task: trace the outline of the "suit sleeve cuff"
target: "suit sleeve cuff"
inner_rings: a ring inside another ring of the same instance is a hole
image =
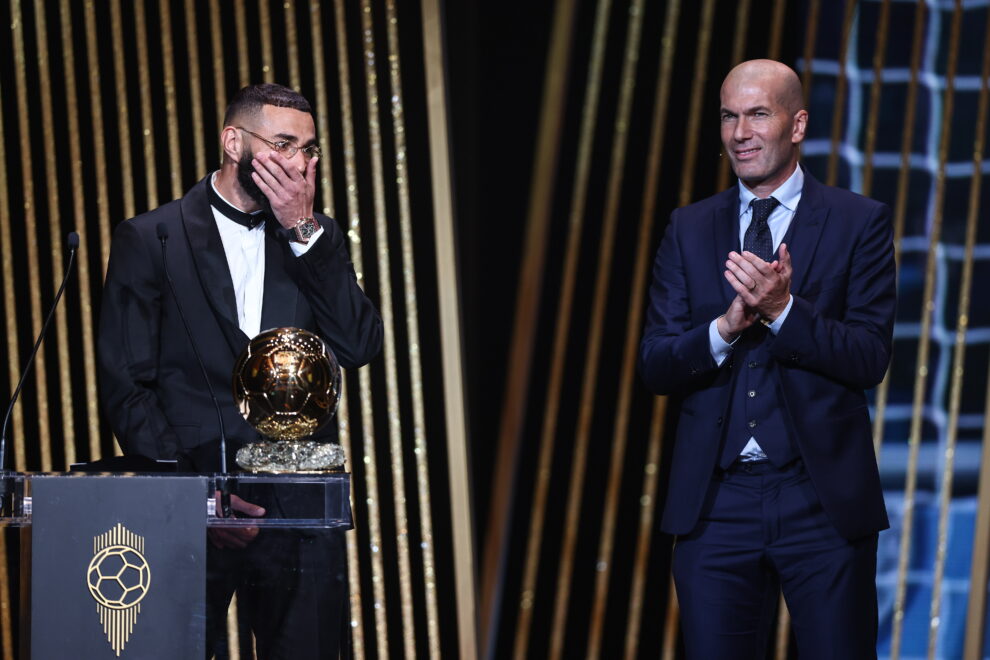
[[[313,235],[307,243],[301,243],[297,241],[289,241],[290,248],[296,257],[301,257],[311,248],[324,233],[324,228],[321,226]]]
[[[792,295],[791,295],[785,308],[781,313],[773,322],[768,325],[768,327],[772,334],[776,335],[778,334],[792,307],[794,299]]]
[[[721,336],[718,330],[717,325],[718,317],[709,324],[709,346],[710,354],[717,366],[721,366],[725,359],[732,352],[732,344],[724,341]]]

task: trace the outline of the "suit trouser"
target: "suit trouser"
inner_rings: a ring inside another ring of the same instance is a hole
[[[677,537],[672,567],[680,608],[687,657],[694,659],[765,659],[780,591],[785,595],[801,660],[876,658],[877,621],[876,574],[877,534],[851,541],[840,536],[825,515],[801,460],[781,469],[765,463],[750,466],[738,463],[726,471],[717,470],[710,485],[699,522],[690,534]]]
[[[229,647],[238,642],[227,638],[226,620],[228,607],[235,590],[238,596],[238,616],[240,627],[248,627],[254,635],[259,660],[337,660],[349,629],[346,625],[348,591],[344,532],[323,530],[309,533],[292,530],[265,529],[243,550],[209,548],[207,580],[207,657],[215,656],[219,660],[228,659]]]

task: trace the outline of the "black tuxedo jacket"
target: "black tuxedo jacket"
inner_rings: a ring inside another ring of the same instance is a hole
[[[822,185],[806,172],[802,197],[792,223],[792,307],[777,336],[766,333],[787,421],[826,514],[843,537],[853,539],[888,527],[873,445],[865,390],[881,382],[890,359],[895,306],[895,268],[889,207],[845,190]],[[710,355],[709,323],[726,311],[736,294],[723,276],[728,252],[739,249],[739,188],[735,187],[674,212],[656,257],[645,330],[640,353],[640,372],[652,392],[677,396],[681,404],[662,528],[672,534],[687,534],[695,526],[718,458],[736,374],[745,366],[728,357],[719,367]]]
[[[194,467],[206,471],[217,467],[202,457],[215,457],[219,434],[216,413],[164,274],[161,245],[155,228],[161,222],[168,227],[168,270],[222,411],[230,452],[259,438],[233,406],[232,366],[250,339],[239,329],[234,289],[221,239],[207,195],[209,175],[180,199],[120,224],[115,230],[102,301],[98,344],[101,399],[111,425],[125,452],[159,459],[198,455]],[[291,326],[312,330],[326,340],[343,367],[353,368],[368,363],[381,349],[382,329],[379,314],[358,285],[346,248],[343,233],[332,219],[318,215],[325,232],[303,256],[297,258],[270,219],[266,224],[264,291],[261,329]]]

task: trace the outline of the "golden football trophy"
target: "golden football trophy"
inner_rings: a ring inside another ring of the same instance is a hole
[[[237,452],[236,461],[240,467],[253,472],[326,472],[339,470],[344,462],[344,452],[338,444],[307,439],[327,424],[335,413],[339,401],[341,378],[340,367],[333,353],[321,338],[310,332],[298,328],[286,327],[263,331],[251,340],[236,362],[233,374],[234,401],[247,423],[269,440],[246,445]]]

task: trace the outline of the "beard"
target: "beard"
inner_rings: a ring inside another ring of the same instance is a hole
[[[252,200],[256,202],[265,213],[271,214],[271,207],[268,199],[252,178],[251,175],[255,170],[251,164],[253,157],[253,151],[247,151],[238,162],[237,173],[237,182],[242,189]]]

